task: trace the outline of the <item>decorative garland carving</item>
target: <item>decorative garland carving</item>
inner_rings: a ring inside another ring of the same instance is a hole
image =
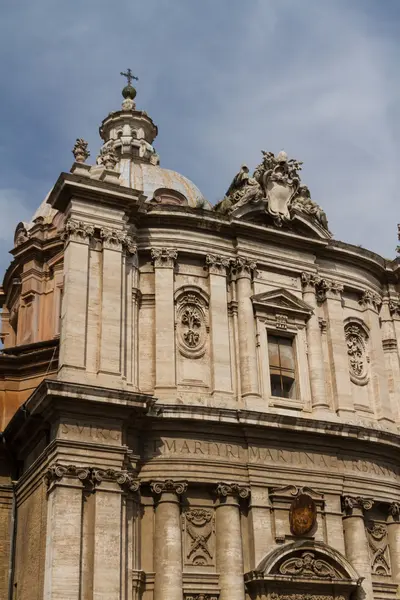
[[[367,354],[368,336],[366,328],[356,321],[349,321],[344,327],[349,363],[349,368],[351,381],[359,385],[365,385],[368,381],[368,366],[369,358]]]
[[[391,576],[390,558],[388,544],[387,528],[385,524],[370,521],[366,527],[371,559],[371,568],[372,574],[384,576]]]
[[[184,513],[185,543],[185,561],[187,565],[202,566],[209,566],[214,564],[214,554],[215,532],[214,511],[205,509],[192,509]]]
[[[333,579],[343,579],[339,572],[324,560],[315,557],[313,552],[308,551],[303,553],[301,557],[293,557],[283,562],[279,569],[280,574],[285,575],[308,577],[313,578],[324,579],[328,578]]]
[[[209,329],[208,320],[208,302],[203,292],[194,288],[187,289],[187,287],[180,292],[178,291],[176,302],[176,321],[177,343],[180,353],[187,358],[198,358],[204,355],[206,348],[207,337]]]

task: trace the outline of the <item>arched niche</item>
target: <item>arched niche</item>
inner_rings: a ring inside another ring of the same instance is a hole
[[[323,543],[310,540],[302,540],[285,545],[274,550],[263,559],[256,569],[245,574],[245,583],[248,594],[254,600],[348,600],[353,592],[360,586],[362,581],[357,573],[344,556],[337,551]]]

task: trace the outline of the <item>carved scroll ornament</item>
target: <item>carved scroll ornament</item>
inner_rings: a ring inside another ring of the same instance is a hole
[[[314,578],[323,579],[327,578],[334,579],[342,579],[342,577],[336,569],[325,561],[319,558],[316,558],[313,552],[308,551],[303,553],[301,557],[294,557],[287,560],[280,565],[279,572],[283,575],[300,576],[310,578]]]
[[[133,473],[126,471],[119,471],[112,469],[104,469],[93,467],[82,467],[74,465],[62,465],[57,463],[50,466],[45,473],[44,478],[47,487],[50,488],[56,483],[61,481],[65,477],[76,478],[80,480],[86,488],[93,489],[104,481],[114,481],[123,489],[127,492],[137,492],[140,488],[140,483]]]
[[[169,493],[167,492],[178,494],[176,495],[181,495],[185,493],[187,489],[187,482],[183,481],[166,480],[162,481],[155,481],[150,484],[151,491],[156,494]]]
[[[199,290],[192,289],[188,290],[186,289],[179,293],[176,300],[176,324],[178,348],[181,354],[188,358],[198,358],[204,355],[206,349],[206,345],[209,327],[208,326],[208,302],[204,294]]]
[[[222,482],[217,485],[216,492],[217,496],[227,497],[228,496],[237,496],[242,499],[250,497],[250,487],[240,485],[236,483],[226,483]]]
[[[368,381],[368,366],[369,358],[367,353],[368,339],[368,335],[366,330],[359,322],[351,321],[344,326],[349,364],[350,377],[353,382],[359,385],[365,385]]]

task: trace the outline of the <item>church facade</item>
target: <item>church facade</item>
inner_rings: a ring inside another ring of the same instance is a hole
[[[368,250],[332,239],[325,213],[300,179],[301,162],[265,151],[253,175],[244,164],[219,203],[212,207],[193,183],[178,173],[161,168],[153,143],[158,131],[150,116],[136,108],[130,70],[121,110],[108,114],[99,129],[103,144],[95,164],[89,165],[87,143],[79,138],[73,150],[75,160],[69,173],[62,173],[30,223],[17,224],[11,262],[1,287],[3,348],[0,354],[1,457],[0,506],[0,597],[10,600],[386,600],[399,598],[400,572],[400,268],[397,260],[389,261]]]

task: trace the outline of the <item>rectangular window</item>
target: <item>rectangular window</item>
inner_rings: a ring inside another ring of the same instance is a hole
[[[271,392],[272,396],[295,399],[297,394],[296,388],[295,367],[295,358],[293,344],[293,340],[287,337],[272,335],[268,335],[268,340],[269,362],[270,374]]]

